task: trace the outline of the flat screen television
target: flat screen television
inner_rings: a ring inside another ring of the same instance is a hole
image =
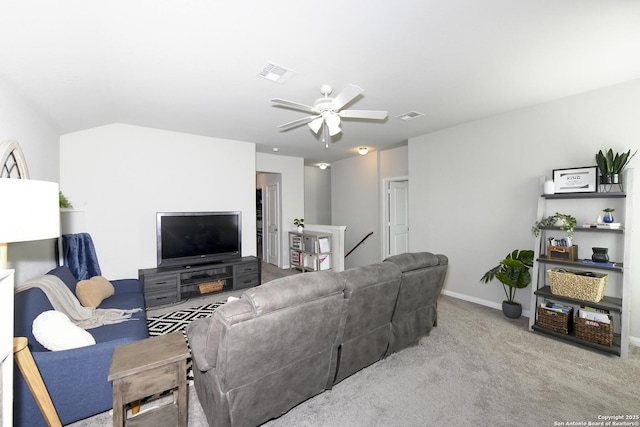
[[[164,212],[157,213],[156,222],[157,246],[157,267],[179,266],[186,267],[197,264],[218,262],[241,256],[241,212]]]

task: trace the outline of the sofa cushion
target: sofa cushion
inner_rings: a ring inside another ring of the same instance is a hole
[[[67,287],[73,292],[75,292],[76,285],[78,281],[73,275],[70,269],[66,266],[60,266],[55,268],[47,273],[48,274],[54,275],[64,282]]]
[[[34,319],[32,328],[35,339],[46,348],[52,351],[66,350],[95,344],[96,342],[92,335],[85,330],[73,324],[70,320],[64,313],[53,310],[49,310],[43,312]]]
[[[115,293],[114,287],[104,276],[95,276],[87,280],[82,280],[77,283],[75,293],[81,304],[86,307],[96,307],[100,305],[102,301]]]
[[[422,252],[418,253],[406,253],[389,257],[384,260],[396,264],[400,269],[402,273],[419,269],[445,264],[447,263],[447,258],[443,256],[427,252]]]

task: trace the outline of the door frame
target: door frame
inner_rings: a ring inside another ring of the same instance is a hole
[[[381,199],[382,210],[381,215],[381,234],[383,237],[383,241],[381,247],[381,259],[385,259],[388,255],[388,248],[390,244],[390,240],[388,223],[389,207],[389,199],[387,196],[391,183],[394,182],[406,181],[409,186],[409,176],[400,176],[398,177],[385,178],[382,183],[381,190],[382,194]],[[409,226],[410,228],[410,219],[408,214],[409,210],[407,205],[407,211]]]
[[[281,242],[282,238],[282,224],[281,201],[281,186],[280,182],[268,183],[262,187],[263,191],[263,261],[272,264],[269,259],[269,253],[268,253],[271,237],[268,229],[270,216],[268,201],[269,196],[268,187],[276,187],[277,207],[277,213],[275,221],[277,229],[276,230],[276,244],[278,252],[276,258],[276,266],[282,269],[282,259],[283,259]]]

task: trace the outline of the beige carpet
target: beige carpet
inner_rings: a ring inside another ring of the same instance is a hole
[[[604,416],[640,416],[640,348],[632,346],[628,359],[624,360],[546,337],[527,330],[527,319],[509,320],[500,311],[442,295],[440,302],[438,326],[416,346],[401,351],[349,377],[335,387],[297,406],[281,417],[264,424],[269,427],[296,426],[554,426],[605,421]],[[207,426],[192,386],[190,388],[189,427]],[[78,427],[111,426],[111,413],[107,412],[72,425]]]

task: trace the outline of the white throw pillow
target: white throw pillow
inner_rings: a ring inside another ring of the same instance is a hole
[[[37,341],[48,350],[55,351],[71,349],[96,344],[94,337],[87,331],[71,322],[71,321],[64,313],[53,310],[43,312],[34,319],[32,326],[32,332]]]

